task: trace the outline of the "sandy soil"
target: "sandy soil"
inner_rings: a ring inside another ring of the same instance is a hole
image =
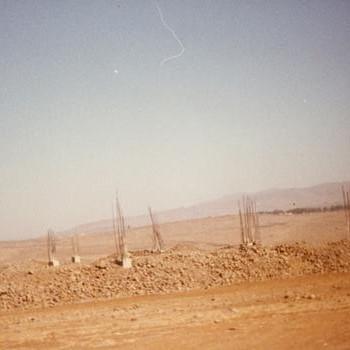
[[[245,283],[229,287],[160,296],[143,296],[109,301],[95,302],[37,310],[16,312],[0,314],[0,349],[174,349],[318,349],[322,348],[337,349],[350,349],[350,273],[309,276],[263,282]]]
[[[300,215],[260,215],[262,245],[270,245],[283,242],[305,241],[310,244],[314,244],[346,238],[346,222],[342,211],[336,212],[306,214]],[[186,243],[204,249],[211,249],[229,244],[238,245],[240,241],[239,217],[235,216],[224,216],[220,217],[214,217],[170,223],[161,224],[161,231],[167,247],[172,247],[180,243]],[[14,263],[32,259],[45,262],[47,258],[46,237],[35,240],[0,242],[0,263]],[[80,236],[81,257],[83,262],[91,262],[114,252],[114,243],[112,231]],[[141,249],[150,249],[152,245],[151,226],[139,228],[132,228],[128,233],[127,239],[130,250]],[[71,241],[69,237],[62,236],[58,237],[57,248],[58,259],[62,262],[69,262],[72,254]]]

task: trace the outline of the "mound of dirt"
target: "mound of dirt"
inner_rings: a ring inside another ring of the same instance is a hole
[[[154,254],[148,251],[138,252],[133,255],[133,267],[129,269],[124,269],[117,265],[113,256],[102,259],[88,265],[66,265],[56,268],[49,268],[42,263],[33,261],[29,264],[5,265],[0,268],[0,310],[10,310],[16,308],[21,308],[25,309],[52,306],[58,304],[76,303],[91,300],[150,294],[161,294],[203,288],[208,288],[229,285],[248,280],[261,280],[310,274],[332,272],[350,272],[350,241],[343,240],[331,243],[321,247],[311,247],[304,244],[280,245],[271,248],[257,246],[236,248],[232,247],[227,247],[210,251],[177,247],[159,254]]]

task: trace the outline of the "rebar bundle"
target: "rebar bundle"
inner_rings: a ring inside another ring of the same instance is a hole
[[[72,236],[72,246],[73,256],[79,255],[80,254],[80,250],[79,237],[77,233],[74,233]]]
[[[122,212],[121,206],[119,201],[118,194],[116,194],[115,202],[115,206],[113,206],[113,223],[114,237],[117,256],[121,260],[129,255],[128,254],[126,243],[126,227],[125,218]]]
[[[247,196],[243,196],[242,201],[242,209],[240,201],[238,202],[239,216],[240,222],[241,240],[242,244],[246,245],[251,244],[257,243],[261,241],[259,225],[259,217],[256,210],[256,202]]]
[[[164,249],[164,243],[160,230],[160,226],[157,221],[154,214],[153,213],[151,207],[148,207],[148,209],[152,225],[152,229],[153,235],[152,234],[153,244],[153,251],[157,251],[160,252]]]
[[[349,191],[344,190],[344,186],[342,186],[343,205],[344,207],[345,216],[347,227],[347,239],[350,239],[350,198]]]
[[[56,253],[56,241],[55,236],[53,230],[49,229],[47,233],[47,241],[48,257],[49,263],[53,261],[54,260],[54,256]]]

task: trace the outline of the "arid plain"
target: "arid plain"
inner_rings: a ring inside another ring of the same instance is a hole
[[[240,229],[238,216],[224,216],[162,224],[161,229],[167,248],[163,253],[151,253],[151,227],[130,228],[127,237],[133,260],[133,268],[125,270],[114,263],[114,244],[112,231],[80,236],[80,254],[83,260],[79,266],[71,264],[71,239],[63,234],[57,238],[57,257],[62,264],[57,268],[47,268],[46,239],[0,243],[0,326],[0,349],[175,349],[314,349],[319,348],[348,349],[350,345],[350,244],[346,237],[346,225],[343,211],[295,215],[259,215],[262,245],[249,248],[240,248]]]

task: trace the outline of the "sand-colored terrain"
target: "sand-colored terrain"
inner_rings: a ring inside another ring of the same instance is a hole
[[[113,236],[108,232],[80,237],[82,264],[76,266],[68,262],[71,254],[70,238],[60,237],[58,241],[58,256],[62,264],[57,268],[47,268],[45,238],[21,242],[0,242],[0,349],[245,349],[348,349],[350,345],[350,244],[346,237],[344,214],[340,212],[286,216],[262,215],[261,222],[262,245],[245,248],[239,247],[239,225],[237,216],[228,216],[165,224],[161,227],[168,249],[160,255],[145,250],[151,246],[150,227],[131,229],[127,238],[132,249],[133,268],[125,270],[115,263],[113,252]]]
[[[269,245],[286,242],[304,241],[310,244],[317,244],[329,241],[334,241],[346,238],[346,227],[344,213],[340,211],[336,212],[317,213],[297,215],[260,215],[262,245]],[[178,244],[188,244],[203,249],[211,249],[228,245],[238,245],[240,241],[240,233],[239,218],[236,214],[227,216],[213,217],[161,224],[161,231],[167,247],[172,247]],[[31,260],[46,261],[47,257],[46,237],[42,237],[36,240],[0,242],[0,264],[15,263]],[[110,231],[91,234],[80,235],[80,252],[83,262],[91,262],[101,257],[112,254],[115,250],[113,236],[111,227]],[[130,228],[127,237],[128,245],[131,250],[148,249],[152,248],[151,226],[136,228]],[[61,262],[69,262],[72,253],[71,238],[66,235],[60,235],[57,242],[57,256]]]
[[[311,276],[265,282],[251,282],[222,288],[158,296],[145,296],[82,304],[0,314],[1,331],[0,336],[0,349],[178,349],[344,349],[349,349],[350,341],[350,273]]]

